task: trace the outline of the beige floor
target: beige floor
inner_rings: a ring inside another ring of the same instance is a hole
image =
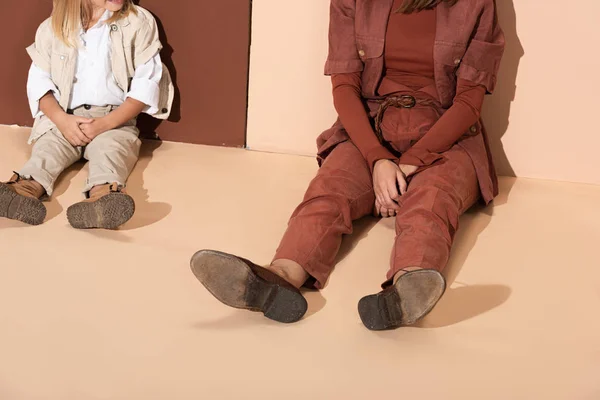
[[[55,197],[48,203],[49,219],[38,228],[0,219],[0,400],[175,399],[371,399],[375,398],[416,399],[600,399],[600,187],[527,180],[502,179],[502,194],[494,207],[466,214],[447,274],[453,284],[435,310],[420,326],[379,334],[362,327],[355,307],[361,296],[376,291],[385,273],[393,237],[393,221],[359,221],[355,235],[344,243],[343,257],[327,288],[321,293],[309,293],[310,315],[296,325],[280,325],[255,314],[229,309],[213,299],[193,277],[188,268],[189,257],[199,248],[215,248],[242,254],[258,262],[267,262],[275,249],[289,215],[317,167],[310,158],[168,143],[156,146],[146,142],[142,158],[131,179],[130,190],[138,202],[137,216],[119,232],[75,231],[68,226],[64,210],[79,199],[86,169],[71,168],[58,185]],[[6,176],[25,161],[29,150],[26,144],[27,130],[4,127],[0,129],[0,172]]]

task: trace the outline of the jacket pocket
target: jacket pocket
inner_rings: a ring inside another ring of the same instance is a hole
[[[31,144],[47,133],[53,129],[57,126],[48,118],[44,114],[35,119],[28,141],[28,144]]]
[[[357,51],[361,61],[363,62],[364,66],[362,73],[362,79],[363,83],[362,90],[363,96],[367,98],[375,95],[375,93],[383,72],[383,57],[385,45],[385,41],[382,39],[367,37],[356,35],[356,41]]]
[[[383,40],[371,38],[366,37],[357,35],[356,40],[357,51],[360,58],[363,62],[370,59],[382,57],[383,55],[385,44]]]
[[[455,95],[457,80],[457,72],[463,60],[466,50],[466,44],[456,43],[441,41],[436,41],[434,45],[434,59],[436,79],[439,95],[442,100],[443,107],[449,107]]]
[[[466,50],[466,44],[446,42],[442,41],[436,41],[434,47],[434,60],[439,63],[454,68],[452,69],[457,69],[460,65],[465,54]]]
[[[61,82],[60,78],[62,77],[64,73],[69,60],[68,54],[57,52],[52,52],[50,66],[50,70],[51,76],[54,82]]]

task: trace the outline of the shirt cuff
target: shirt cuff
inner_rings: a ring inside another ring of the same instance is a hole
[[[143,103],[147,106],[142,112],[152,115],[158,113],[159,96],[160,92],[159,85],[152,80],[140,78],[134,78],[132,81],[130,90],[126,97],[130,97]]]
[[[377,161],[384,159],[391,160],[396,162],[397,158],[388,150],[382,146],[378,146],[368,151],[365,157],[369,166],[370,171],[373,172],[374,166]]]
[[[57,89],[51,82],[43,86],[39,86],[34,89],[30,89],[28,95],[30,110],[34,119],[44,114],[40,109],[39,102],[48,92],[52,92],[57,102],[60,102],[60,96]]]
[[[416,166],[417,167],[426,167],[431,165],[437,161],[443,159],[443,155],[436,153],[432,153],[426,150],[416,149],[413,148],[404,153],[400,158],[398,163],[400,164]]]

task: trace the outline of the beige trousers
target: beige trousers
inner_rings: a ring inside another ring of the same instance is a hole
[[[74,147],[67,141],[59,130],[55,127],[41,136],[34,142],[31,157],[22,169],[18,173],[25,178],[32,179],[43,185],[49,197],[52,193],[56,180],[65,169],[83,158],[89,161],[89,174],[84,189],[86,194],[95,186],[110,183],[117,183],[124,186],[138,159],[141,142],[138,137],[139,133],[134,119],[116,129],[108,131],[98,136],[85,147]],[[73,114],[79,116],[87,118],[100,118],[111,112],[117,106],[95,107],[88,106],[89,110],[83,106],[74,110]]]

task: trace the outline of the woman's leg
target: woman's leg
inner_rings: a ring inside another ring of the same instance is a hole
[[[372,213],[375,199],[370,171],[360,152],[353,143],[348,141],[338,145],[325,160],[317,175],[310,184],[303,201],[293,213],[287,230],[280,244],[271,267],[277,274],[298,276],[300,267],[307,274],[315,278],[317,288],[323,287],[333,269],[336,256],[341,245],[343,235],[352,233],[352,221]]]
[[[397,234],[392,257],[392,264],[387,276],[388,280],[383,284],[384,290],[380,293],[363,298],[359,304],[359,312],[363,321],[367,327],[374,330],[395,328],[413,324],[426,315],[435,305],[445,291],[445,280],[440,273],[447,264],[454,236],[457,230],[460,215],[474,204],[479,197],[479,188],[475,169],[468,154],[457,145],[444,154],[446,160],[414,176],[409,184],[407,193],[400,200],[401,207],[396,218],[396,228]]]
[[[274,261],[269,267],[264,268],[240,257],[210,250],[203,250],[195,254],[191,262],[191,268],[198,280],[219,300],[228,306],[263,312],[266,317],[282,322],[295,322],[302,318],[307,308],[306,301],[298,289],[310,275],[316,277],[318,287],[322,287],[331,271],[344,234],[351,233],[353,220],[368,214],[373,210],[374,200],[370,171],[357,148],[349,141],[338,145],[327,158],[309,187],[302,203],[293,214]]]
[[[387,275],[389,281],[401,270],[408,267],[417,267],[425,269],[433,269],[441,272],[448,262],[454,237],[459,225],[459,216],[476,203],[480,195],[476,171],[467,153],[458,146],[455,146],[444,154],[446,161],[421,172],[411,180],[407,193],[401,200],[401,206],[396,218],[396,237],[391,267]]]

